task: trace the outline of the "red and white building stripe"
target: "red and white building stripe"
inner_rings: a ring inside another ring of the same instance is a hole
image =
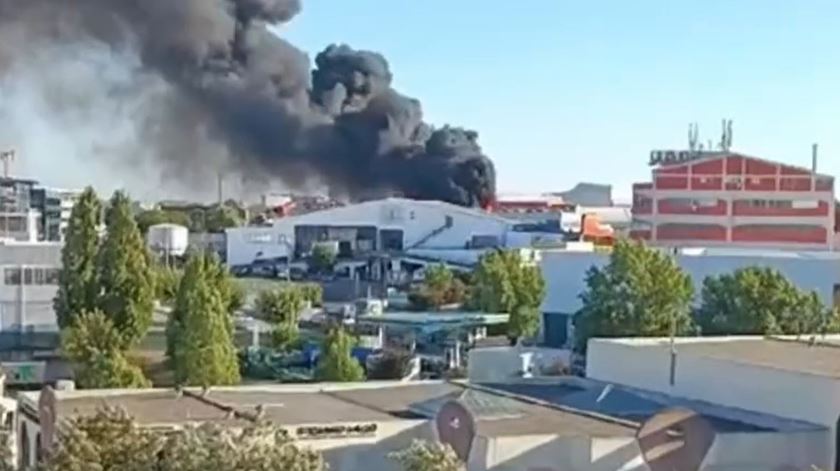
[[[633,197],[631,237],[662,246],[718,245],[831,250],[835,245],[835,213],[834,177],[814,173],[809,170],[730,152],[704,152],[692,160],[660,164],[652,170],[652,182],[633,185]]]

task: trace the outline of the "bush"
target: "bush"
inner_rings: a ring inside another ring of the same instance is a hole
[[[307,301],[313,306],[321,306],[323,302],[323,290],[320,284],[314,283],[306,283],[300,287],[304,298]]]
[[[274,348],[280,351],[287,352],[294,350],[300,345],[300,333],[297,325],[284,322],[284,323],[277,324],[272,332],[272,344]]]
[[[403,350],[387,350],[375,359],[368,372],[368,378],[376,380],[396,380],[401,379],[407,375],[410,371],[412,355],[410,352]]]

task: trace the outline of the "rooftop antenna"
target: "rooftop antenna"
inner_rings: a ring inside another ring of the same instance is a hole
[[[722,151],[729,151],[731,147],[732,143],[732,120],[722,119],[722,131],[721,140],[719,144],[719,149]]]
[[[689,150],[693,152],[702,149],[702,145],[698,145],[699,127],[697,123],[689,123],[688,136]]]
[[[11,162],[15,160],[16,152],[13,148],[12,150],[4,151],[0,152],[0,160],[2,160],[3,166],[3,175],[7,180],[10,176],[10,166]]]

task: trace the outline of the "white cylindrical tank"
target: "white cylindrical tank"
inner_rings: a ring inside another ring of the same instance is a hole
[[[151,226],[148,231],[147,238],[147,244],[153,251],[161,255],[182,256],[186,253],[188,246],[188,241],[189,231],[186,227],[175,224],[164,223]]]

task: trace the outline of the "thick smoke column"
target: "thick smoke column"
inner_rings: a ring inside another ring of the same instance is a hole
[[[201,157],[180,151],[207,134],[224,145],[229,161],[244,175],[274,175],[292,186],[315,175],[335,191],[355,198],[397,194],[418,198],[439,199],[467,206],[483,205],[494,198],[495,180],[493,164],[481,152],[475,131],[446,127],[435,130],[424,122],[420,102],[394,91],[388,63],[380,54],[333,45],[317,55],[313,72],[307,55],[269,31],[268,26],[290,21],[300,10],[299,0],[0,0],[0,43],[0,81],[5,66],[38,48],[97,43],[138,56],[143,71],[162,78],[169,88],[168,99],[155,102],[156,109],[139,126],[146,131],[160,161],[179,172],[189,172],[190,167],[203,164]],[[20,35],[12,46],[7,37],[13,31]]]

